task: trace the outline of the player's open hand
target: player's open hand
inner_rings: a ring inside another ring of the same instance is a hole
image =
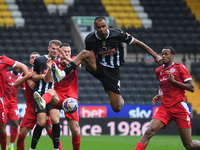
[[[159,101],[161,99],[161,95],[157,95],[153,98],[152,102],[154,106],[158,100]]]
[[[61,59],[65,59],[66,56],[64,52],[61,48],[57,48],[58,55]]]

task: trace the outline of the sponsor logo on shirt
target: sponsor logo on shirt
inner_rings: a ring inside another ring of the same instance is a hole
[[[116,49],[117,48],[112,48],[107,50],[101,51],[100,51],[97,53],[101,56],[106,56],[115,54],[117,52]]]

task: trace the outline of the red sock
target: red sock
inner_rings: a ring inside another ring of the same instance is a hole
[[[140,142],[138,142],[134,150],[144,150],[146,147]]]
[[[52,131],[53,130],[48,130],[50,131],[47,131],[49,136],[52,140],[53,142]],[[62,147],[61,140],[59,143],[59,150],[63,150]]]
[[[7,133],[5,132],[6,133],[2,136],[0,136],[0,138],[1,150],[6,150],[7,140]]]
[[[17,150],[24,150],[25,148],[25,138],[27,137],[19,133],[18,135],[17,144]]]
[[[80,142],[81,138],[80,134],[77,136],[72,136],[72,140],[73,150],[79,150],[80,148]]]
[[[12,127],[10,141],[10,143],[14,143],[18,133],[18,127]]]
[[[50,93],[46,92],[47,93],[43,94],[42,98],[46,101],[46,104],[51,102],[52,96]]]

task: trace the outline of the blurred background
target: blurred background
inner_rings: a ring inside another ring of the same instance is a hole
[[[48,53],[48,42],[53,39],[57,39],[70,44],[72,48],[72,56],[77,55],[84,47],[83,41],[86,35],[93,31],[93,21],[96,16],[105,16],[110,27],[116,28],[120,28],[146,44],[159,54],[164,46],[173,46],[176,52],[175,62],[185,64],[189,71],[193,79],[195,86],[195,93],[186,92],[187,100],[189,106],[193,117],[199,118],[200,112],[200,61],[200,1],[198,0],[0,0],[0,55],[5,55],[13,59],[25,63],[30,69],[29,58],[31,52],[36,51],[43,55]],[[152,98],[158,93],[158,84],[154,73],[155,69],[158,65],[153,62],[149,63],[145,63],[145,59],[150,58],[145,56],[145,52],[134,46],[125,45],[125,64],[120,68],[121,80],[121,93],[129,110],[125,116],[116,115],[113,117],[141,118],[150,118],[153,113],[153,107],[151,103]],[[100,82],[87,73],[83,62],[82,67],[78,72],[79,84],[79,104],[83,106],[104,106],[108,107],[107,111],[109,114],[109,99],[104,91]],[[130,110],[134,109],[137,113],[137,108],[140,113],[143,108],[147,112],[151,109],[151,115],[145,117],[144,115],[131,115]],[[24,107],[26,101],[20,90],[18,96],[18,103]],[[85,116],[80,114],[81,117],[96,117],[94,116]],[[107,113],[104,117],[110,117]],[[86,107],[84,107],[84,111],[86,111]]]

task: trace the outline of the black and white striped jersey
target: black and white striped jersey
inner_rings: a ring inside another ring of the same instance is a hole
[[[48,68],[47,67],[46,63],[49,58],[48,59],[47,55],[42,55],[44,56],[37,57],[34,62],[33,66],[34,68],[33,70],[38,74],[44,74],[46,73]],[[48,89],[53,89],[54,87],[54,83],[52,82],[45,83],[43,79],[39,79],[41,80],[35,82],[36,84],[35,89],[34,87],[34,91],[38,91],[42,96],[45,92],[47,92]]]
[[[108,30],[107,28],[108,34],[108,36],[104,39],[99,38],[97,34],[97,31],[91,33],[85,38],[85,42],[86,50],[89,50],[94,52],[96,56],[97,60],[102,65],[111,68],[113,68],[121,66],[124,62],[124,48],[122,44],[123,42],[129,44],[133,43],[134,37],[123,31],[116,29],[109,28]]]

